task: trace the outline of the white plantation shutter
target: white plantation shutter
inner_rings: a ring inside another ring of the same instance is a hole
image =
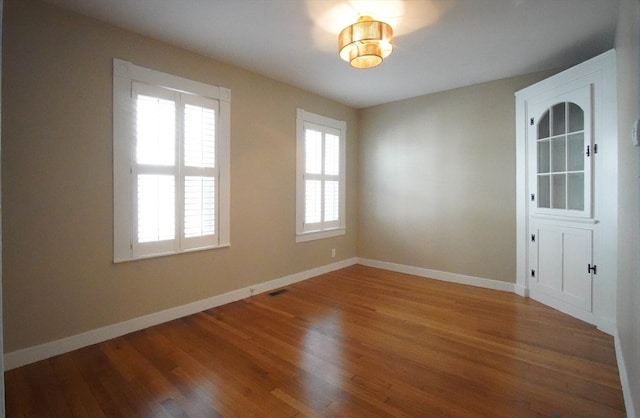
[[[228,245],[229,203],[229,91],[146,69],[118,60],[114,61],[114,261],[120,261]],[[192,87],[194,91],[206,92],[207,96],[187,93]],[[221,118],[221,105],[226,110]]]
[[[324,189],[324,217],[323,221],[327,223],[336,222],[339,220],[340,191],[340,183],[339,179],[340,171],[340,159],[339,136],[328,133],[326,133],[324,144],[324,172],[325,176]]]
[[[137,223],[137,234],[133,242],[133,253],[140,256],[215,245],[216,196],[215,187],[217,172],[215,159],[216,153],[216,119],[218,101],[173,91],[163,88],[136,83],[134,87],[136,110],[136,166],[137,178],[135,216]],[[181,231],[179,239],[176,231]]]
[[[305,201],[304,220],[305,224],[313,224],[321,222],[322,218],[322,182],[321,178],[322,170],[322,153],[323,141],[322,132],[315,130],[306,129],[304,133],[305,137],[305,181]]]
[[[134,178],[134,235],[132,245],[133,254],[140,255],[171,252],[175,249],[176,229],[176,148],[178,141],[176,126],[177,120],[176,110],[178,95],[174,92],[161,88],[140,83],[134,83],[133,89],[135,130],[135,156],[132,171]]]
[[[345,123],[305,112],[298,109],[298,208],[298,224],[297,229],[298,241],[303,241],[331,236],[344,233],[345,182],[344,177],[344,134],[346,127]]]
[[[195,96],[185,96],[183,100],[184,104],[184,141],[183,154],[184,158],[183,177],[183,219],[184,225],[183,244],[184,248],[195,248],[215,244],[216,240],[215,222],[216,218],[216,179],[218,175],[216,164],[216,116],[218,112],[218,105],[217,101]]]
[[[305,156],[304,179],[305,194],[304,217],[304,230],[309,231],[323,230],[338,227],[340,218],[340,190],[341,186],[340,175],[340,132],[333,128],[305,121],[304,126]]]

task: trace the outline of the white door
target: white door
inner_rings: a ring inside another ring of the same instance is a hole
[[[616,70],[615,51],[612,50],[516,92],[517,230],[517,273],[516,292],[535,299],[571,315],[597,325],[602,330],[609,333],[615,332],[617,261],[617,203],[618,197],[617,168]]]
[[[585,313],[592,312],[592,274],[598,269],[592,267],[593,230],[587,220],[592,217],[593,172],[592,157],[595,151],[592,138],[591,95],[591,85],[586,85],[531,104],[528,130],[530,169],[528,174],[530,195],[529,206],[531,241],[530,257],[531,293],[533,297],[552,304],[568,305]]]

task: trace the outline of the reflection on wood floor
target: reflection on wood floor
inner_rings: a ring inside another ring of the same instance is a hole
[[[259,295],[6,372],[7,417],[303,417],[375,417],[624,417],[624,406],[612,338],[591,326],[515,294],[442,282],[356,265],[289,286],[288,291],[275,296]]]

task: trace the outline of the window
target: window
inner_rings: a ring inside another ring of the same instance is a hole
[[[567,210],[584,211],[585,207],[584,195],[585,183],[584,175],[591,149],[585,152],[584,123],[584,112],[577,104],[569,102],[562,102],[554,105],[539,118],[537,133],[538,167],[538,207]]]
[[[298,109],[297,116],[297,242],[331,237],[345,234],[345,176],[346,122],[335,120]]]
[[[136,259],[225,246],[229,246],[229,150],[230,94],[229,90],[139,67],[127,62],[114,59],[114,261],[118,262]]]
[[[530,179],[530,210],[537,216],[546,216],[580,218],[588,219],[592,216],[593,156],[597,150],[592,138],[591,86],[587,86],[567,93],[561,97],[554,97],[532,104],[529,111],[532,116],[529,121],[528,134],[531,139],[530,146],[531,166]]]

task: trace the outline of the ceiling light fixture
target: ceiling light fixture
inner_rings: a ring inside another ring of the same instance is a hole
[[[340,56],[344,61],[349,62],[352,67],[361,69],[372,68],[382,63],[383,59],[389,56],[393,49],[393,30],[389,24],[375,20],[369,16],[360,16],[357,22],[343,29],[340,33],[338,38],[339,44],[339,52]]]

